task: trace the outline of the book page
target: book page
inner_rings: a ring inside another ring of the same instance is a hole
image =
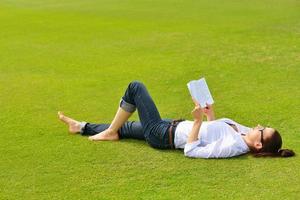
[[[200,78],[202,79],[190,81],[187,85],[191,95],[200,105],[202,108],[206,107],[206,104],[210,104],[210,105],[214,103],[214,101],[212,97],[207,84],[205,78]]]

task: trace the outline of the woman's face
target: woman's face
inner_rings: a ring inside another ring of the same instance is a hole
[[[257,127],[252,128],[248,135],[249,140],[252,141],[253,145],[253,146],[256,150],[260,150],[263,147],[264,141],[269,140],[269,139],[275,131],[273,128],[269,127],[264,127],[260,125],[255,126]]]

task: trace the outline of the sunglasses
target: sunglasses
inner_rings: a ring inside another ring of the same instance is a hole
[[[261,141],[262,147],[264,143],[263,136],[263,132],[265,128],[265,127],[258,125],[256,128],[256,130],[260,131],[261,135]]]

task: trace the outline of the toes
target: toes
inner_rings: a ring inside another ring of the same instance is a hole
[[[61,120],[64,116],[63,113],[60,111],[58,111],[58,116]]]
[[[93,141],[93,139],[94,141],[93,136],[91,136],[87,138],[89,139],[87,140]]]

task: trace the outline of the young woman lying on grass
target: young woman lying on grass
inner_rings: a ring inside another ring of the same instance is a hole
[[[286,149],[281,149],[282,144],[282,140],[278,131],[270,127],[263,127],[259,125],[253,128],[246,127],[230,119],[224,118],[215,120],[214,111],[210,104],[206,108],[202,108],[194,100],[195,106],[192,112],[194,121],[182,120],[171,120],[161,119],[160,115],[154,103],[145,86],[140,82],[135,81],[130,83],[123,96],[120,102],[120,106],[111,124],[93,124],[84,122],[80,122],[66,116],[62,113],[58,111],[58,116],[60,120],[67,124],[71,133],[78,133],[89,136],[89,139],[93,141],[113,141],[125,138],[131,138],[145,140],[154,148],[165,149],[184,149],[185,156],[196,158],[224,158],[236,156],[250,152],[257,156],[262,156],[285,157],[294,156],[294,151]],[[137,109],[141,122],[127,121],[132,114]],[[203,114],[207,117],[207,121],[203,121]]]

